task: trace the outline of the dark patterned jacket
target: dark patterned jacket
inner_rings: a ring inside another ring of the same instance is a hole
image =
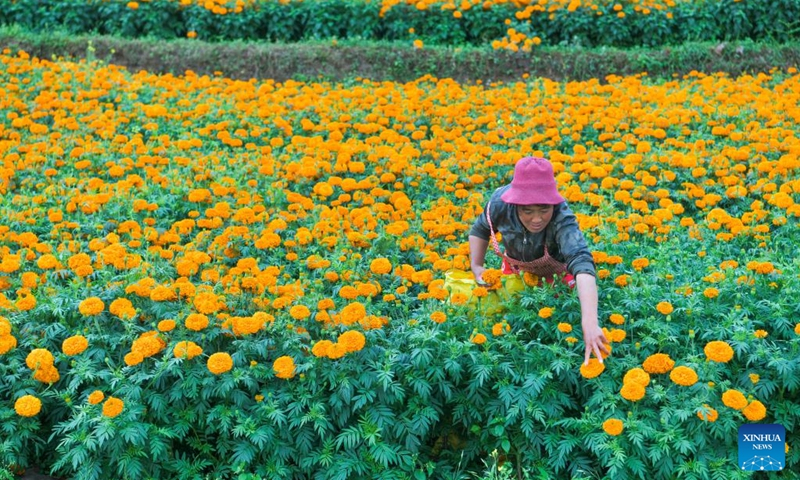
[[[578,226],[576,217],[565,202],[554,206],[552,219],[543,231],[535,233],[530,232],[523,226],[518,217],[516,205],[504,202],[500,197],[510,186],[507,185],[496,190],[490,200],[491,219],[495,233],[500,232],[506,255],[519,261],[531,261],[544,256],[544,246],[546,241],[549,256],[567,265],[567,270],[573,275],[580,273],[586,273],[596,276],[595,264],[584,237]],[[486,208],[475,221],[470,231],[471,235],[490,241],[490,230],[486,217]],[[490,242],[489,250],[494,249]],[[486,255],[494,255],[488,251]]]

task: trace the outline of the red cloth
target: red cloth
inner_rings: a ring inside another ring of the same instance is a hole
[[[560,277],[562,283],[569,287],[569,288],[574,289],[576,285],[575,277],[572,274],[566,273]],[[516,273],[504,258],[502,265],[502,273],[507,275]],[[552,276],[548,277],[544,277],[544,281],[551,285],[553,285],[555,278]]]

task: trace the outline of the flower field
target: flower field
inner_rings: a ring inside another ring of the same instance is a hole
[[[737,428],[744,423],[780,423],[788,433],[786,479],[800,468],[800,354],[798,229],[800,182],[800,74],[793,69],[737,78],[697,74],[655,81],[645,75],[566,83],[541,79],[502,84],[461,84],[428,76],[406,84],[360,80],[342,84],[232,80],[219,76],[162,76],[94,63],[52,62],[5,50],[0,63],[0,465],[41,466],[67,478],[316,478],[474,478],[496,451],[503,468],[523,469],[533,478],[750,478],[736,467]],[[573,293],[525,277],[525,288],[498,314],[444,289],[446,271],[468,268],[467,231],[494,189],[508,182],[517,158],[540,154],[552,160],[562,193],[577,215],[598,266],[601,322],[613,343],[611,356],[583,367],[579,303]]]

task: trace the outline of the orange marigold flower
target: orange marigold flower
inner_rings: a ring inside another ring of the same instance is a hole
[[[0,336],[10,335],[11,333],[11,329],[12,329],[10,321],[6,318],[2,316],[0,316]]]
[[[589,379],[594,378],[600,375],[606,368],[604,363],[599,363],[601,362],[592,356],[587,364],[581,364],[580,371],[581,375],[585,378]]]
[[[210,356],[207,361],[207,367],[210,372],[217,375],[230,371],[233,367],[233,359],[228,353],[218,352]]]
[[[47,366],[35,370],[34,375],[34,379],[40,382],[50,384],[57,382],[60,378],[60,375],[57,369],[53,366]]]
[[[609,319],[612,323],[617,325],[621,325],[625,322],[625,318],[621,315],[616,313],[610,315]]]
[[[79,306],[79,310],[81,314],[85,316],[89,316],[96,315],[100,313],[104,310],[105,306],[102,300],[98,297],[90,297],[80,302]]]
[[[749,377],[751,381],[753,384],[757,384],[760,380],[760,376],[757,374],[749,374]]]
[[[632,261],[632,265],[635,270],[640,271],[644,268],[646,268],[650,263],[648,259],[646,258],[638,258]]]
[[[333,343],[328,350],[327,354],[328,358],[336,360],[343,357],[347,352],[346,348],[343,344],[337,343]]]
[[[672,304],[669,302],[663,301],[658,303],[656,307],[659,312],[664,315],[668,315],[674,311]]]
[[[797,323],[795,326],[794,330],[795,334],[800,335],[800,323]]]
[[[13,349],[17,347],[17,340],[14,336],[10,335],[0,335],[0,355],[4,355]]]
[[[734,355],[734,351],[729,344],[723,341],[710,341],[704,348],[704,352],[708,360],[721,363],[726,363],[732,359]]]
[[[573,328],[569,323],[560,322],[557,327],[560,332],[565,333],[570,333],[573,329]]]
[[[94,390],[91,394],[90,393],[87,399],[89,404],[94,405],[95,405],[103,401],[105,397],[102,391],[98,390]]]
[[[698,377],[696,373],[692,368],[684,366],[678,366],[673,369],[670,373],[670,379],[675,383],[679,385],[685,386],[689,386],[693,385],[698,381]]]
[[[176,322],[172,319],[167,319],[160,321],[157,326],[158,330],[162,332],[168,332],[173,330],[176,326]]]
[[[127,319],[131,318],[136,315],[136,311],[129,299],[123,298],[117,298],[110,304],[109,309],[110,313],[120,318]]]
[[[113,418],[121,414],[124,408],[124,402],[120,399],[113,397],[108,397],[108,399],[104,402],[102,412],[105,417]]]
[[[712,299],[718,296],[719,294],[719,290],[710,286],[703,291],[703,295],[710,299]]]
[[[759,329],[754,332],[754,336],[757,338],[765,338],[768,336],[768,332],[767,331],[762,329]]]
[[[643,367],[646,372],[652,374],[661,374],[669,372],[673,367],[675,362],[666,354],[659,353],[649,356],[643,363]]]
[[[444,312],[438,311],[434,312],[430,314],[430,319],[436,323],[440,324],[446,321],[447,317],[447,316]]]
[[[488,284],[486,288],[489,290],[496,290],[502,286],[502,278],[503,274],[501,270],[497,269],[486,269],[482,274],[481,279],[487,284]]]
[[[132,351],[124,356],[124,361],[127,366],[134,366],[139,364],[143,362],[145,357],[141,352],[137,351]]]
[[[361,302],[354,302],[344,307],[341,311],[340,314],[341,323],[347,326],[349,326],[360,321],[366,317],[366,308]]]
[[[41,410],[42,405],[41,400],[34,396],[30,395],[24,395],[15,401],[14,409],[19,416],[26,417],[32,417],[37,415]]]
[[[31,351],[26,358],[26,364],[31,370],[35,370],[48,367],[52,367],[54,363],[54,356],[47,349],[38,348]]]
[[[479,345],[484,344],[487,340],[486,336],[483,334],[479,333],[475,335],[471,338],[472,343]]]
[[[62,343],[62,349],[63,353],[69,356],[72,356],[80,354],[88,348],[88,340],[84,336],[80,335],[76,335],[65,339]]]
[[[370,271],[375,274],[389,274],[392,270],[392,264],[388,259],[384,258],[377,258],[370,263]]]
[[[191,359],[202,354],[202,348],[195,343],[190,341],[184,341],[176,344],[173,350],[173,354],[175,358],[182,358]]]
[[[354,330],[350,330],[343,333],[338,337],[337,343],[340,343],[344,345],[348,353],[359,351],[365,346],[365,342],[366,340],[364,334],[358,331]]]
[[[206,328],[209,324],[209,320],[207,316],[203,314],[197,313],[193,313],[188,315],[185,321],[185,326],[189,329],[195,331],[200,331]]]
[[[331,340],[324,339],[316,342],[312,348],[312,354],[316,357],[320,358],[327,357],[330,350],[333,344]]]
[[[747,419],[751,421],[757,421],[761,420],[766,417],[766,409],[762,402],[755,400],[747,405],[742,411],[742,412]]]
[[[302,320],[308,318],[311,314],[310,309],[303,305],[296,305],[291,308],[289,312],[291,317],[296,320]]]
[[[705,404],[703,406],[697,413],[698,418],[704,421],[711,422],[715,422],[719,417],[718,411],[712,408],[709,405]]]
[[[640,368],[633,368],[626,373],[623,379],[623,383],[638,383],[645,387],[649,385],[650,381],[650,377],[648,373],[644,370]]]
[[[645,387],[639,383],[633,382],[625,383],[620,391],[621,396],[627,400],[632,401],[638,401],[642,399],[645,395],[646,391]]]
[[[274,361],[273,365],[273,369],[275,373],[278,378],[287,379],[293,378],[295,374],[296,367],[293,358],[289,356],[281,356]]]
[[[614,436],[620,435],[624,428],[623,422],[620,420],[615,418],[611,418],[606,420],[602,425],[603,430],[609,435]]]
[[[748,403],[747,400],[743,394],[737,390],[730,389],[722,394],[722,400],[725,405],[736,410],[741,410],[746,407]]]
[[[549,318],[551,317],[553,313],[553,309],[549,307],[545,307],[540,309],[538,313],[539,317],[543,318],[544,319]]]

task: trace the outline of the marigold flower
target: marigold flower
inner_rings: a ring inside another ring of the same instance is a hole
[[[6,318],[2,316],[0,316],[0,338],[1,336],[10,335],[11,333],[11,325],[10,321]]]
[[[580,368],[580,372],[583,377],[589,379],[595,378],[601,374],[605,370],[606,366],[597,359],[592,357],[587,364],[581,364]]]
[[[800,323],[797,323],[795,326],[794,330],[795,334],[800,335]]]
[[[661,374],[669,372],[673,367],[675,362],[666,354],[659,353],[649,356],[643,363],[643,368],[647,373],[654,374]]]
[[[703,295],[710,299],[716,298],[719,294],[719,290],[710,286],[703,291]]]
[[[164,319],[166,320],[161,320],[157,325],[157,329],[162,332],[168,332],[174,330],[176,326],[176,322],[172,319]]]
[[[545,307],[540,309],[538,313],[539,317],[543,318],[544,319],[549,318],[551,317],[553,313],[553,309],[549,307]]]
[[[606,420],[602,425],[603,430],[609,435],[613,436],[617,436],[621,434],[624,428],[623,422],[620,420],[615,418],[611,418]]]
[[[185,320],[185,326],[189,329],[195,331],[200,331],[206,328],[209,324],[209,320],[207,316],[203,314],[197,313],[190,313]]]
[[[32,370],[48,367],[52,367],[54,363],[54,356],[47,349],[38,348],[31,351],[26,358],[26,365]]]
[[[342,344],[337,342],[332,344],[328,350],[327,353],[328,358],[335,360],[343,357],[347,352],[346,347]]]
[[[446,321],[447,317],[447,316],[444,312],[438,311],[434,312],[430,314],[430,319],[436,323],[440,324]]]
[[[751,381],[753,384],[757,384],[760,380],[760,376],[757,374],[749,374],[749,377]]]
[[[708,405],[704,404],[702,409],[698,410],[697,415],[701,420],[709,422],[715,422],[719,417],[718,411],[712,408]]]
[[[132,351],[124,356],[124,361],[127,366],[134,366],[140,364],[144,361],[144,355],[140,352],[136,351]]]
[[[89,395],[87,399],[88,403],[92,405],[95,405],[103,401],[105,397],[102,391],[98,390],[96,390],[89,394]]]
[[[219,352],[211,355],[207,361],[207,367],[210,372],[217,375],[230,371],[233,367],[233,358],[227,353]]]
[[[356,330],[350,330],[341,334],[336,342],[344,345],[348,353],[359,351],[365,346],[365,342],[366,340],[364,334]]]
[[[746,407],[748,403],[746,398],[742,393],[734,389],[730,389],[722,394],[722,400],[725,405],[736,410],[741,410]]]
[[[620,325],[624,324],[625,320],[625,319],[622,315],[618,314],[615,313],[610,315],[609,319],[613,324]]]
[[[675,383],[679,385],[685,386],[689,386],[693,385],[698,381],[698,377],[696,373],[692,368],[684,366],[678,366],[673,369],[670,373],[670,379]]]
[[[496,290],[502,286],[502,278],[503,274],[501,270],[497,269],[486,269],[481,276],[481,280],[487,284],[486,288],[489,290]]]
[[[754,336],[757,338],[765,338],[768,336],[768,332],[767,331],[762,329],[759,329],[754,332]]]
[[[764,405],[758,400],[754,400],[747,405],[742,411],[742,412],[747,419],[751,421],[757,421],[761,420],[766,417],[766,409]]]
[[[332,341],[324,339],[315,343],[312,349],[312,353],[315,357],[320,358],[327,357],[330,350],[333,345]]]
[[[19,416],[26,417],[32,417],[37,415],[41,410],[42,405],[41,400],[34,396],[30,395],[24,395],[15,401],[14,409]]]
[[[293,378],[295,374],[296,367],[293,358],[289,356],[281,356],[274,361],[273,365],[273,369],[275,373],[278,378],[287,379]]]
[[[649,385],[650,381],[650,377],[648,373],[644,370],[640,368],[633,368],[626,373],[623,379],[623,383],[638,383],[645,387]]]
[[[60,380],[60,376],[59,371],[53,366],[45,366],[34,371],[34,379],[42,383],[52,384]]]
[[[191,359],[196,357],[202,354],[202,348],[195,343],[190,341],[183,341],[176,344],[173,350],[173,354],[175,358],[180,358]]]
[[[624,383],[622,388],[620,391],[621,396],[627,400],[635,402],[641,400],[645,396],[646,390],[644,386],[639,383],[635,382],[630,382],[628,383]]]
[[[102,300],[98,297],[89,297],[81,302],[79,305],[79,310],[81,314],[85,316],[89,316],[96,315],[100,313],[104,310],[105,306]]]
[[[479,333],[475,335],[471,338],[472,343],[479,345],[484,344],[487,340],[486,336],[483,334]]]
[[[121,414],[124,408],[124,402],[120,399],[113,397],[110,397],[104,402],[102,410],[103,415],[110,418],[113,418]]]
[[[360,321],[366,317],[366,308],[361,302],[354,302],[344,307],[340,312],[341,322],[344,325],[349,326]]]
[[[17,340],[14,336],[10,335],[0,335],[0,355],[4,355],[13,349],[17,347]]]
[[[392,264],[388,259],[384,258],[377,258],[370,263],[370,271],[375,274],[387,274],[392,272]]]
[[[710,341],[704,348],[704,352],[708,360],[722,363],[726,363],[732,359],[734,355],[734,351],[729,344],[723,341]]]
[[[659,312],[664,315],[668,315],[674,311],[672,304],[669,302],[663,301],[658,303],[656,307]]]
[[[560,322],[557,327],[560,332],[565,333],[570,333],[573,329],[573,328],[569,323]]]
[[[303,305],[296,305],[290,308],[289,314],[292,318],[296,320],[302,320],[308,318],[311,314],[310,309]]]
[[[69,356],[72,356],[80,354],[88,348],[88,340],[84,336],[80,335],[76,335],[65,339],[62,343],[62,349],[63,353]]]

